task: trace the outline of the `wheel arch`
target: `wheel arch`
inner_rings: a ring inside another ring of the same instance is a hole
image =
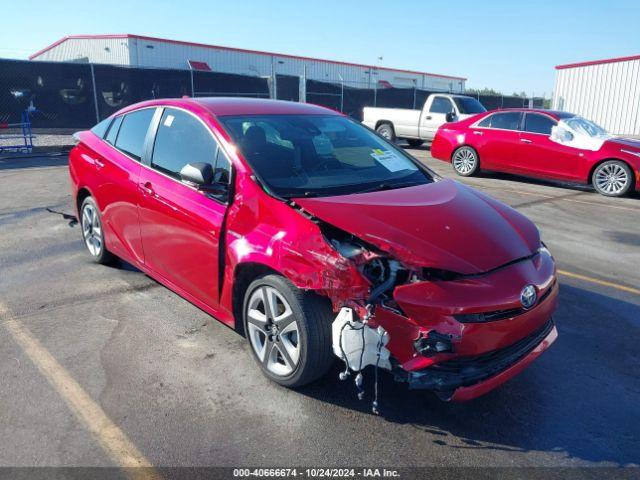
[[[82,203],[87,197],[92,196],[93,196],[91,192],[88,188],[84,187],[80,187],[82,188],[79,188],[76,194],[76,200],[75,204],[77,213],[79,219],[80,213],[80,209],[82,205]]]
[[[625,164],[630,169],[631,173],[631,180],[632,184],[631,185],[630,190],[634,190],[636,181],[634,167],[626,160],[621,158],[611,157],[609,158],[605,158],[598,161],[590,168],[587,179],[586,180],[586,184],[593,185],[593,175],[597,167],[604,163],[608,161],[618,161]]]
[[[395,128],[393,122],[389,120],[383,119],[379,120],[378,120],[375,125],[375,130],[377,130],[380,126],[384,124],[388,124],[394,131],[395,133]]]
[[[235,330],[242,335],[245,336],[242,313],[245,293],[250,284],[256,279],[263,276],[271,274],[282,276],[295,284],[296,283],[281,272],[266,264],[253,261],[239,263],[235,266],[233,276],[232,299],[232,311],[235,322]]]
[[[450,158],[449,159],[451,163],[453,161],[453,157],[457,151],[461,148],[466,147],[471,148],[475,153],[477,157],[478,163],[479,165],[481,159],[480,155],[478,151],[473,145],[465,143],[459,145],[454,147],[451,152]]]

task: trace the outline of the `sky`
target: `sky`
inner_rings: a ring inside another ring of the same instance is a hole
[[[26,2],[10,2],[2,0],[2,28],[0,32],[0,58],[25,58],[65,35],[128,33],[367,64],[468,77],[467,88],[491,88],[507,94],[524,91],[530,95],[550,97],[554,84],[556,64],[640,54],[640,1],[607,0],[504,1],[352,0],[274,0],[270,1],[164,0],[110,0],[106,1],[30,0]]]

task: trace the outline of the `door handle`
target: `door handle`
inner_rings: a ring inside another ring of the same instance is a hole
[[[482,136],[484,133],[481,131],[473,131],[474,136],[475,135],[479,135]]]
[[[97,157],[94,161],[95,166],[99,169],[103,168],[105,165],[106,164],[99,159]]]
[[[140,190],[145,194],[152,196],[154,195],[154,190],[153,190],[151,182],[146,182],[144,183],[140,183],[139,186]]]
[[[521,138],[520,141],[524,143],[528,143],[528,144],[532,143],[532,141],[528,139]]]
[[[426,115],[425,120],[431,120],[432,118],[432,116],[427,116]]]

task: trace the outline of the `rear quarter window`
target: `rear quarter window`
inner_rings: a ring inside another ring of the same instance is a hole
[[[93,127],[90,131],[100,138],[104,138],[106,133],[114,118],[110,117],[100,122]]]

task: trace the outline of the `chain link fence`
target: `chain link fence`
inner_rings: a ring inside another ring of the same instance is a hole
[[[40,129],[64,129],[87,128],[126,106],[140,101],[158,98],[217,96],[229,96],[263,98],[274,98],[296,102],[303,101],[325,106],[361,120],[364,106],[417,109],[421,108],[429,94],[443,91],[392,87],[389,83],[385,85],[338,80],[318,81],[296,76],[274,74],[270,78],[204,71],[149,68],[135,68],[111,65],[10,60],[0,59],[0,123],[17,123],[26,109],[35,108],[32,117],[32,127]],[[542,107],[543,100],[509,96],[474,95],[488,109],[507,107]]]

